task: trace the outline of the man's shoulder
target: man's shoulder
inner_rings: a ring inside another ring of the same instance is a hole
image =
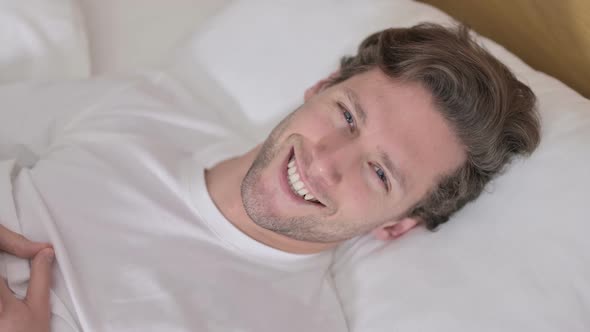
[[[203,142],[207,143],[233,135],[231,129],[227,127],[217,113],[192,95],[178,82],[163,73],[144,73],[140,75],[129,77],[103,78],[93,84],[109,86],[109,92],[104,94],[84,110],[68,121],[63,127],[62,138],[72,141],[86,141],[90,138],[105,137],[117,137],[121,139],[128,139],[133,138],[160,144],[169,144],[173,146],[181,146],[187,144],[197,145]]]

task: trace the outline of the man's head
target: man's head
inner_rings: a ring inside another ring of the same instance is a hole
[[[305,103],[280,123],[263,144],[257,157],[242,183],[242,198],[247,214],[259,226],[298,240],[316,242],[339,242],[370,231],[382,239],[397,237],[421,222],[431,229],[448,220],[450,215],[478,196],[492,177],[500,172],[513,156],[532,152],[539,142],[539,121],[534,107],[535,99],[530,89],[516,79],[509,70],[470,39],[467,29],[461,27],[453,30],[425,23],[408,29],[389,29],[373,34],[362,42],[355,56],[342,58],[340,70],[319,82],[305,93]]]

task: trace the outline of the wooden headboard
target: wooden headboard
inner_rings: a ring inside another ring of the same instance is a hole
[[[545,72],[559,79],[586,97],[590,99],[590,0],[584,0],[472,0],[420,0],[442,10],[469,26],[479,33],[496,41],[517,55],[535,69]]]

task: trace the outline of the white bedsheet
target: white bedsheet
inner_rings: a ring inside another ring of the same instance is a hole
[[[58,79],[84,77],[88,76],[90,68],[89,53],[86,36],[86,26],[77,0],[0,0],[0,56],[0,84],[4,83],[27,79]]]

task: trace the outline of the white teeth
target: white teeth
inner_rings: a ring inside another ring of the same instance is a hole
[[[299,174],[298,173],[294,173],[296,174],[289,175],[289,180],[293,183],[299,180],[300,178]]]
[[[305,184],[301,181],[301,177],[297,171],[296,163],[294,158],[289,161],[288,166],[288,181],[293,191],[294,192],[305,200],[315,202],[320,202],[305,188]]]
[[[304,188],[305,189],[301,189],[296,192],[301,196],[303,196],[307,194],[308,192],[308,190]]]
[[[299,181],[295,181],[297,182],[292,183],[293,187],[295,190],[299,190],[303,188],[304,188],[304,186],[303,182]]]

